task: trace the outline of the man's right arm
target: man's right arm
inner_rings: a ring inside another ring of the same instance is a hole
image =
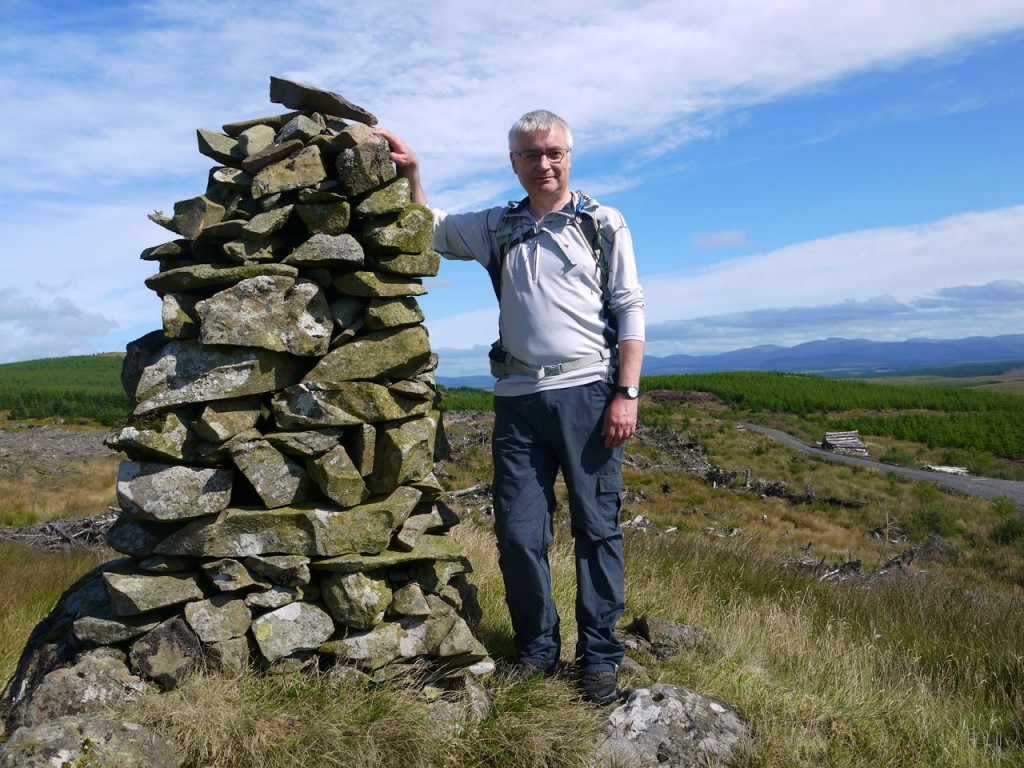
[[[386,129],[378,128],[374,132],[386,139],[390,147],[390,158],[395,163],[398,176],[405,178],[409,182],[412,202],[423,205],[427,205],[427,199],[420,180],[418,159],[410,147],[399,137]]]

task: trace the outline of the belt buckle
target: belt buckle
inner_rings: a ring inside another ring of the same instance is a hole
[[[546,365],[542,367],[543,374],[542,378],[558,375],[562,372],[561,369],[561,364],[553,364],[551,365]]]

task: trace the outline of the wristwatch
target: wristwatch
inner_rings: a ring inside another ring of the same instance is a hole
[[[616,386],[615,389],[616,393],[621,394],[630,399],[637,399],[640,394],[640,388],[636,385],[631,385],[627,386]]]

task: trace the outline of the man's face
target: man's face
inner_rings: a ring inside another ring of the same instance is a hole
[[[528,195],[542,198],[559,197],[567,194],[571,161],[571,152],[565,152],[559,163],[552,162],[546,153],[568,150],[563,130],[559,126],[549,131],[538,131],[522,134],[517,137],[515,147],[510,156],[513,168]]]

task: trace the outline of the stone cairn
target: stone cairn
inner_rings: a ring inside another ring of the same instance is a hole
[[[425,293],[419,277],[437,274],[430,209],[411,203],[408,181],[397,177],[386,141],[372,132],[374,116],[336,94],[271,77],[270,100],[294,112],[224,125],[223,133],[198,130],[199,151],[216,162],[204,194],[175,204],[173,217],[157,212],[149,217],[180,237],[141,253],[160,268],[145,284],[162,298],[163,329],[129,344],[121,378],[134,406],[129,424],[107,440],[126,455],[116,479],[120,515],[106,536],[110,546],[127,557],[108,563],[55,608],[69,632],[55,652],[27,654],[4,696],[8,710],[45,671],[99,648],[121,652],[133,674],[168,688],[211,661],[228,670],[254,665],[273,672],[330,665],[383,680],[417,660],[440,681],[488,674],[495,666],[474,633],[479,611],[464,551],[446,532],[459,520],[445,504],[432,465],[446,451],[434,377],[436,362],[415,296]]]

